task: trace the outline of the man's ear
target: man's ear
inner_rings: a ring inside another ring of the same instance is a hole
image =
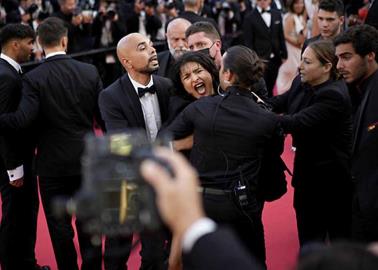
[[[376,56],[375,52],[370,52],[367,54],[367,58],[369,62],[374,62],[376,57]]]

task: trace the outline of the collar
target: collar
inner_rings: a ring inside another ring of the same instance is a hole
[[[45,56],[45,59],[58,55],[66,55],[66,52],[62,51],[60,51],[56,52],[50,53]]]
[[[361,94],[363,94],[366,90],[368,86],[373,79],[374,78],[377,76],[378,76],[378,70],[376,70],[376,71],[369,76],[369,77],[364,80],[358,85],[357,86],[357,87]]]
[[[153,82],[153,78],[151,74],[150,79],[150,80],[148,84],[146,85],[141,84],[138,82],[132,79],[130,75],[127,72],[127,75],[129,78],[134,88],[134,89],[138,95],[138,90],[139,86],[141,88],[151,87],[154,83]]]
[[[1,53],[0,56],[0,58],[6,61],[18,72],[22,71],[20,64],[15,61],[15,60],[8,56],[3,53]]]
[[[262,12],[262,8],[259,6],[257,6],[257,9],[261,15]],[[271,8],[269,6],[266,10],[266,11],[270,11]]]
[[[322,88],[327,85],[335,81],[332,79],[328,79],[328,80],[324,82],[314,86],[312,86],[306,83],[303,84],[304,88],[304,89],[309,90],[315,91],[316,90]]]

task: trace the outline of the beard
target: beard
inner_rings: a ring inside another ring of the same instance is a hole
[[[178,59],[180,57],[189,50],[183,47],[179,48],[176,49],[171,47],[168,42],[168,46],[170,53],[174,58],[174,59]]]

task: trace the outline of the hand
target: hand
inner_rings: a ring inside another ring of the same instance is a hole
[[[192,149],[193,143],[193,135],[190,135],[185,138],[178,140],[173,141],[173,146],[176,151],[187,150],[188,150]]]
[[[204,216],[201,197],[198,191],[198,177],[195,171],[189,164],[181,154],[172,151],[168,149],[160,148],[155,151],[156,156],[168,162],[173,169],[174,177],[169,174],[167,170],[155,162],[147,160],[142,163],[141,170],[142,175],[145,179],[155,190],[157,194],[157,205],[162,218],[171,229],[174,235],[180,239],[186,230],[196,221]]]
[[[83,18],[81,14],[75,16],[74,17],[73,15],[71,23],[75,26],[77,26],[81,25]]]
[[[22,187],[23,185],[23,177],[20,178],[12,181],[9,181],[10,185],[11,185],[18,188],[18,187]]]

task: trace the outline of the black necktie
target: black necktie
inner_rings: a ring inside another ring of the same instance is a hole
[[[156,90],[153,84],[151,87],[148,87],[144,88],[138,87],[138,95],[140,99],[142,97],[148,92],[152,94],[156,93]]]

